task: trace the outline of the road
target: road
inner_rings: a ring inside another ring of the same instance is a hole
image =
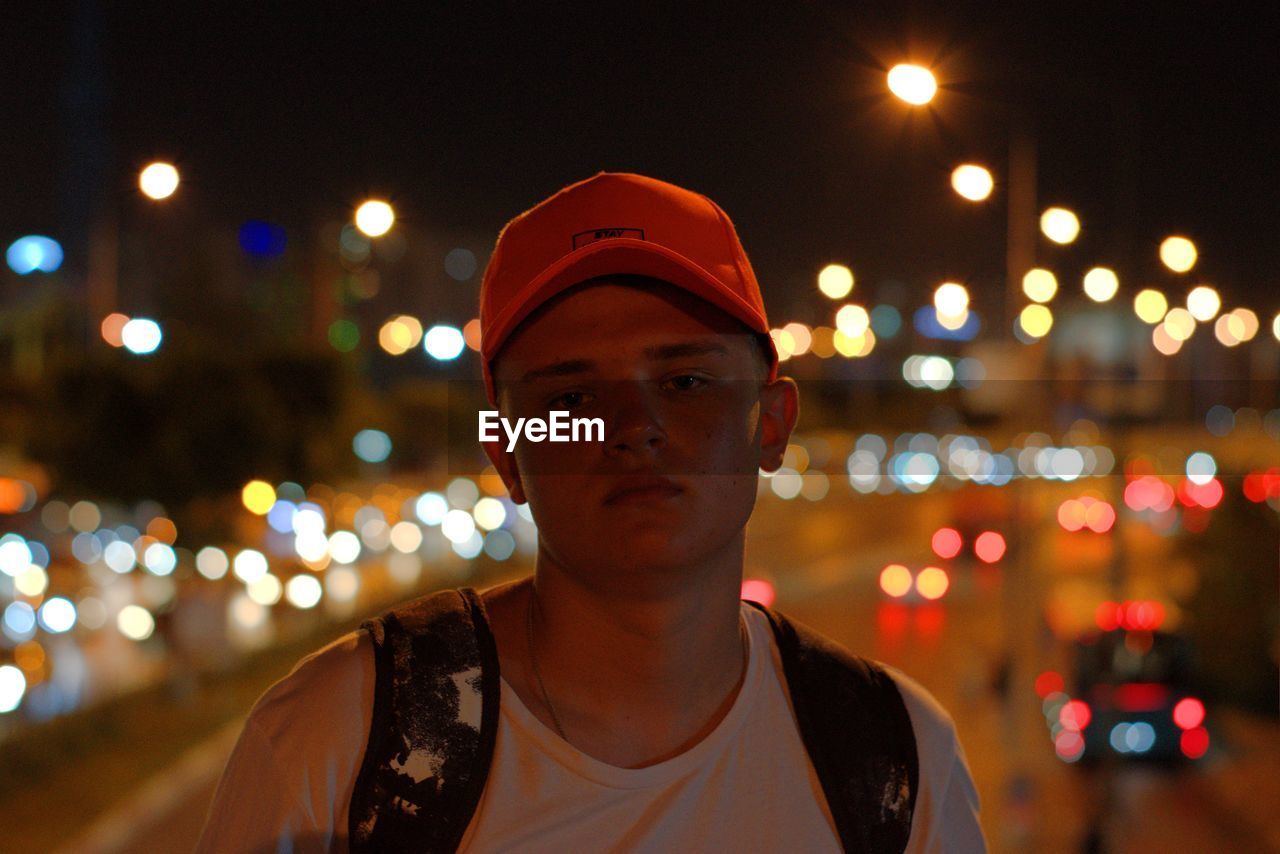
[[[858,652],[897,666],[925,685],[952,713],[981,798],[983,824],[993,852],[1080,852],[1091,813],[1100,815],[1104,850],[1116,852],[1278,850],[1276,822],[1254,816],[1230,788],[1242,786],[1242,759],[1228,751],[1216,753],[1212,763],[1171,774],[1141,767],[1120,767],[1107,780],[1056,759],[1030,682],[1011,685],[1009,705],[992,689],[993,677],[1010,640],[1016,641],[1024,673],[1058,665],[1053,637],[1044,635],[1044,604],[1069,610],[1074,597],[1105,588],[1108,556],[1096,541],[1072,547],[1054,525],[1031,525],[1022,535],[1023,558],[998,567],[954,565],[951,587],[939,604],[906,605],[889,601],[878,588],[879,571],[889,561],[916,567],[938,560],[929,552],[930,535],[972,497],[964,491],[864,498],[836,491],[818,503],[763,497],[749,528],[747,576],[771,579],[779,595],[775,606]],[[99,849],[119,851],[188,851],[194,843],[219,765],[215,762],[206,779],[192,785],[149,824],[138,825],[129,844]],[[1058,484],[1029,485],[1022,501],[1052,504],[1064,490]],[[1249,749],[1274,752],[1280,737],[1275,728],[1240,730],[1260,742]],[[1010,574],[1017,571],[1034,572],[1034,578],[1010,588]],[[1153,548],[1146,540],[1130,543],[1131,548]]]

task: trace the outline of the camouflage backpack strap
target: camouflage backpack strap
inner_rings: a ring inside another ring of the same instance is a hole
[[[879,664],[850,653],[815,631],[757,603],[749,602],[770,618],[801,735],[822,787],[846,852],[902,852],[908,844],[916,798],[919,772],[915,738],[909,715],[896,684]]]
[[[375,696],[369,740],[350,803],[348,832],[351,851],[456,851],[482,794],[493,755],[498,722],[500,692],[497,649],[475,590],[465,588],[436,593],[408,602],[362,624],[372,637],[376,664]]]

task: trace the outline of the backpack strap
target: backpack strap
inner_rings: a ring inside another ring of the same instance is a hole
[[[376,684],[369,740],[355,784],[349,812],[349,843],[351,852],[374,851],[456,851],[482,795],[494,750],[498,725],[500,690],[497,649],[474,588],[462,588],[423,596],[361,624],[373,640],[376,668]]]
[[[773,629],[801,736],[818,776],[846,853],[904,851],[909,839],[918,786],[919,767],[914,732],[908,712],[896,684],[878,663],[852,654],[810,628],[756,602],[746,600],[768,616]]]

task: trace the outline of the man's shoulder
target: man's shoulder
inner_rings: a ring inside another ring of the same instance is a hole
[[[250,723],[274,744],[286,748],[290,742],[312,737],[324,726],[344,735],[354,729],[363,736],[369,722],[376,674],[371,640],[367,631],[358,629],[347,633],[300,659],[288,674],[271,685],[256,701],[249,715]]]
[[[919,682],[895,667],[881,663],[882,667],[897,687],[909,714],[916,739],[922,774],[927,769],[933,769],[935,773],[946,773],[956,753],[958,741],[953,717],[928,689]]]

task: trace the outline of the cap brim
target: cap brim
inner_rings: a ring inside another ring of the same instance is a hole
[[[617,238],[596,243],[565,256],[524,287],[486,331],[481,343],[485,362],[493,358],[516,326],[538,307],[560,292],[589,279],[612,274],[631,274],[646,275],[672,283],[709,302],[742,322],[754,331],[768,334],[767,320],[740,297],[728,289],[706,270],[678,253],[654,243],[628,238]]]

